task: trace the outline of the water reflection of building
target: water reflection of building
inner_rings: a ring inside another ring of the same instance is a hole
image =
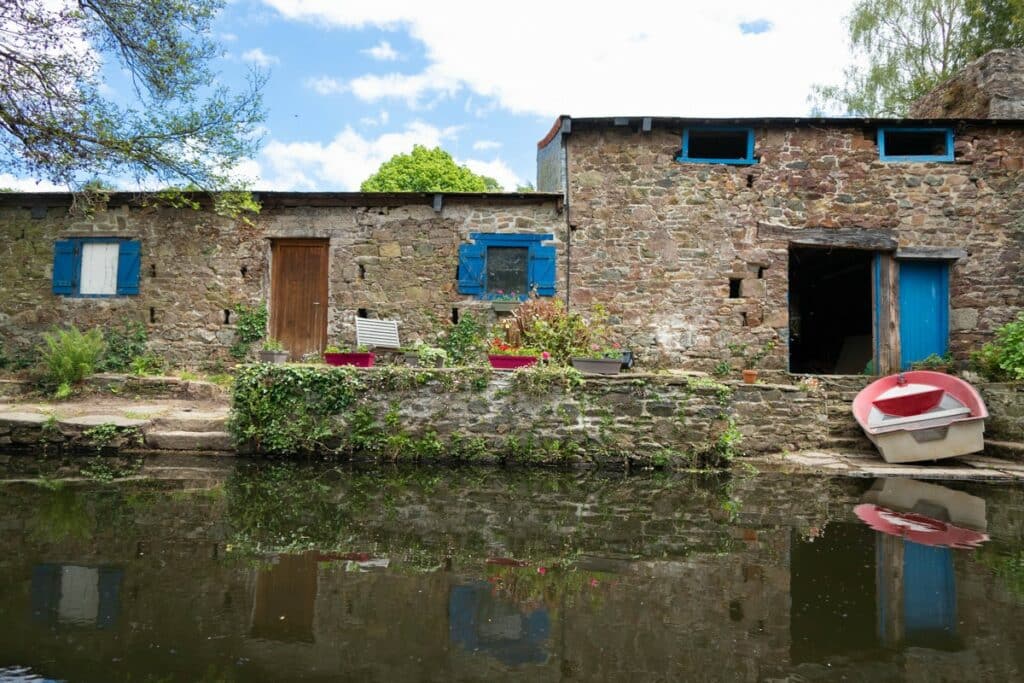
[[[449,635],[451,642],[466,651],[487,654],[508,665],[539,664],[545,663],[549,657],[547,648],[551,627],[548,611],[545,606],[522,608],[509,599],[505,599],[495,594],[491,585],[486,582],[473,582],[466,584],[453,586],[449,594],[448,614],[449,618]]]
[[[81,626],[90,625],[103,629],[114,625],[120,613],[120,597],[123,572],[120,568],[107,566],[93,567],[74,564],[56,564],[46,563],[36,565],[32,570],[31,589],[32,615],[34,620],[45,623],[57,623]]]

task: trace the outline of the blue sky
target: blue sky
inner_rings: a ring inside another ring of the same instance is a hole
[[[507,190],[534,179],[536,144],[560,113],[582,116],[628,115],[733,116],[807,115],[809,108],[806,98],[812,83],[837,82],[849,57],[842,20],[853,0],[755,0],[651,2],[607,10],[593,2],[523,0],[507,7],[496,3],[399,0],[230,0],[214,28],[224,53],[214,66],[226,83],[241,83],[247,68],[255,64],[270,71],[264,99],[268,110],[262,151],[238,170],[258,189],[351,191],[383,161],[418,144],[443,146],[461,163],[498,179]],[[0,177],[0,184],[28,188],[25,180]],[[127,89],[116,73],[110,81],[114,93]]]

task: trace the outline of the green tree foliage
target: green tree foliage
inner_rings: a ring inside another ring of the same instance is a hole
[[[814,86],[810,99],[816,112],[837,108],[847,114],[871,116],[904,116],[912,103],[974,59],[993,49],[1024,46],[1024,0],[860,0],[847,19],[852,53],[856,63],[845,70],[846,81],[843,85]]]
[[[398,154],[382,164],[378,171],[364,181],[360,189],[365,192],[498,192],[503,188],[492,178],[475,174],[468,167],[457,165],[450,154],[439,147],[431,149],[416,144],[410,154]]]
[[[211,22],[226,0],[0,0],[0,157],[0,170],[79,188],[86,179],[104,176],[173,184],[190,183],[209,191],[231,186],[230,170],[259,147],[253,130],[264,117],[260,93],[266,75],[253,71],[246,91],[234,93],[219,85],[209,63],[219,50],[210,37]],[[134,91],[107,97],[102,64],[118,64],[130,77]]]

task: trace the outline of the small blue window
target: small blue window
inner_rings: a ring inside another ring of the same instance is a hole
[[[880,128],[876,134],[880,160],[888,162],[952,162],[954,158],[953,129],[945,128]]]
[[[474,233],[470,236],[473,242],[460,245],[458,272],[458,289],[461,294],[470,294],[486,299],[514,296],[524,301],[532,291],[541,296],[555,296],[556,248],[542,243],[553,240],[553,234],[518,234]]]
[[[681,154],[676,160],[680,162],[746,165],[755,164],[754,151],[754,133],[751,127],[702,127],[684,128]]]
[[[52,291],[57,295],[80,297],[107,297],[137,295],[139,291],[139,282],[141,259],[140,241],[115,238],[75,238],[55,242]]]

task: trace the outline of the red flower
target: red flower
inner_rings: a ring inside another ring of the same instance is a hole
[[[537,572],[542,575],[545,575],[547,572],[547,568],[542,566],[541,566],[537,568]]]

